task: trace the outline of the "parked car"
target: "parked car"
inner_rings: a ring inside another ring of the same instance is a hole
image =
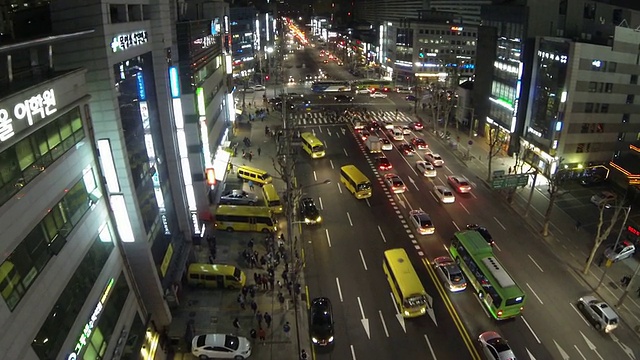
[[[265,91],[266,89],[264,85],[257,84],[259,85],[254,85],[254,87],[253,87],[255,91]]]
[[[249,358],[251,354],[251,344],[247,338],[233,335],[223,334],[206,334],[193,337],[191,350],[192,354],[200,359],[208,359],[212,358],[221,359],[228,359],[243,360]]]
[[[387,98],[388,96],[388,95],[382,92],[372,92],[374,93],[370,93],[370,97],[375,98]]]
[[[464,177],[457,175],[452,175],[447,177],[447,181],[451,186],[454,189],[459,193],[468,193],[470,192],[472,188],[470,182]]]
[[[592,323],[596,330],[608,333],[617,328],[619,322],[619,318],[616,312],[606,303],[592,296],[585,296],[580,298],[577,304],[578,308],[588,320]]]
[[[509,345],[507,341],[500,336],[497,332],[492,331],[488,331],[479,335],[478,342],[479,340],[481,348],[487,360],[515,360],[516,357]]]
[[[623,260],[628,258],[632,256],[635,252],[635,245],[629,241],[625,240],[615,246],[611,246],[605,249],[604,256],[608,259],[615,262]]]
[[[426,177],[433,177],[437,176],[437,173],[435,167],[430,163],[426,161],[422,160],[418,160],[417,162],[416,160],[416,167],[420,173],[421,173]]]
[[[434,259],[433,265],[438,276],[448,289],[452,292],[457,292],[465,290],[467,286],[466,280],[461,270],[456,262],[447,256],[441,256]]]
[[[247,205],[254,206],[258,201],[258,196],[247,192],[242,190],[235,190],[229,190],[225,192],[221,195],[219,203],[223,205]]]
[[[334,340],[334,324],[331,301],[325,297],[319,297],[321,298],[316,298],[311,301],[309,329],[311,339],[314,345],[323,346],[330,345]]]
[[[596,176],[587,176],[589,177],[584,177],[580,182],[581,185],[586,187],[595,186],[601,185],[605,183],[605,181],[602,177]]]
[[[614,193],[607,191],[603,191],[599,193],[594,195],[590,198],[590,201],[594,204],[598,206],[603,206],[607,209],[611,208],[612,204],[610,203],[615,201],[617,197]]]
[[[422,235],[435,234],[435,227],[429,215],[421,209],[416,210],[411,210],[409,214],[410,220],[418,232],[418,233]]]

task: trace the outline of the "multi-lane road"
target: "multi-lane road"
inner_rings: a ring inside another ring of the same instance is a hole
[[[434,152],[439,152],[445,158],[445,166],[438,169],[438,177],[431,179],[422,178],[415,170],[415,161],[422,159],[422,153],[408,158],[395,149],[384,153],[407,185],[407,193],[394,195],[381,180],[382,173],[375,168],[375,160],[356,138],[348,124],[331,122],[321,115],[306,116],[319,122],[295,122],[301,130],[314,132],[326,145],[327,154],[323,159],[312,160],[303,156],[296,168],[296,175],[303,186],[331,179],[331,184],[306,188],[306,195],[313,197],[322,211],[323,224],[302,227],[306,259],[305,275],[310,297],[327,296],[333,301],[336,331],[335,345],[315,351],[318,359],[392,359],[397,357],[428,359],[472,359],[478,357],[477,336],[483,331],[496,330],[508,339],[518,357],[526,359],[634,359],[638,351],[637,338],[628,328],[620,328],[612,335],[604,335],[595,331],[575,309],[575,300],[585,294],[585,287],[555,251],[524,225],[522,219],[485,187],[477,183],[471,194],[457,197],[454,204],[440,205],[431,194],[432,186],[444,184],[448,175],[461,174],[474,181],[468,167],[461,163],[427,133],[415,133],[406,137],[406,142],[415,135],[424,138]],[[428,269],[430,260],[445,253],[451,235],[469,223],[479,223],[490,229],[496,242],[496,255],[528,295],[524,315],[514,320],[496,323],[488,317],[471,288],[459,294],[447,294]],[[431,300],[431,314],[415,319],[404,319],[399,316],[381,266],[383,250],[399,247],[406,248]],[[367,200],[357,200],[339,184],[339,167],[353,163],[373,181],[373,197]],[[348,73],[334,63],[320,64],[316,51],[308,49],[289,57],[294,64],[305,63],[304,67],[293,66],[286,70],[297,79],[322,67],[334,78],[346,78]],[[396,107],[405,110],[408,106],[401,94],[392,94],[388,99],[371,99],[365,95],[357,95],[355,102],[382,116],[392,113]],[[421,236],[414,231],[407,220],[409,210],[421,208],[431,215],[436,227],[436,235]],[[329,109],[341,109],[345,107],[311,95],[312,100]],[[302,85],[290,91],[301,92]]]

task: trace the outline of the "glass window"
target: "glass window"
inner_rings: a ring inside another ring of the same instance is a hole
[[[612,61],[610,61],[609,63],[608,61],[607,71],[610,72],[616,72],[617,68],[617,63]]]
[[[631,75],[630,78],[630,84],[638,84],[638,75]]]
[[[634,99],[636,97],[632,94],[628,94],[626,98],[626,104],[632,104],[634,103]]]
[[[600,112],[603,113],[608,113],[609,108],[609,104],[601,104],[600,107]]]
[[[589,82],[588,89],[589,92],[596,92],[598,83],[596,82]]]
[[[20,171],[13,148],[8,150],[0,153],[0,183],[9,185],[14,186],[15,182],[20,176]]]
[[[585,106],[585,112],[588,113],[592,113],[594,109],[594,103],[586,103]]]
[[[24,170],[30,166],[35,163],[36,158],[36,154],[32,146],[32,139],[33,138],[29,137],[22,140],[16,144],[14,148],[21,170]]]
[[[605,88],[605,92],[609,92],[608,93],[612,92],[613,84],[611,83],[606,83]]]

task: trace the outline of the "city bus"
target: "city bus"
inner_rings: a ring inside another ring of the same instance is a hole
[[[370,79],[366,80],[359,80],[355,81],[352,85],[355,90],[361,90],[366,89],[378,91],[383,92],[387,92],[391,90],[392,86],[392,82],[387,80]]]
[[[383,265],[383,269],[391,288],[393,295],[403,317],[417,317],[425,314],[427,309],[427,294],[414,268],[411,263],[405,250],[401,248],[387,250],[384,252]]]
[[[361,199],[368,198],[372,196],[372,190],[371,183],[367,177],[357,168],[353,165],[346,165],[341,167],[341,173],[340,180],[344,185],[357,199]]]
[[[314,81],[311,86],[312,91],[316,93],[335,92],[347,92],[351,90],[349,83],[345,81],[318,80],[320,81]]]
[[[325,151],[324,144],[315,136],[309,132],[305,132],[301,134],[301,138],[302,148],[313,158],[321,158],[325,156]]]
[[[230,231],[245,231],[271,233],[277,231],[277,223],[273,216],[272,212],[269,207],[248,206],[220,205],[215,209],[214,220],[214,225],[216,229]]]
[[[494,319],[499,320],[509,319],[520,315],[524,308],[525,294],[494,255],[493,249],[479,232],[472,230],[468,230],[455,233],[449,251],[453,259],[457,261],[476,291],[481,301]]]
[[[271,209],[274,214],[281,214],[283,211],[283,206],[280,197],[277,192],[273,184],[265,184],[262,189],[265,202],[265,206]]]

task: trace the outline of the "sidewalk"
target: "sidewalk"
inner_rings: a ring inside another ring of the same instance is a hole
[[[598,267],[597,256],[604,251],[604,244],[600,246],[587,276],[582,273],[585,264],[585,260],[593,245],[595,234],[586,232],[584,228],[579,231],[575,229],[575,219],[557,206],[553,210],[553,225],[550,230],[550,235],[543,239],[553,248],[557,248],[559,256],[566,262],[577,279],[581,279],[586,291],[595,293],[600,298],[613,307],[617,304],[624,291],[620,284],[620,279],[626,275],[631,276],[640,265],[640,261],[635,257],[613,264],[607,268],[605,263]],[[486,182],[488,170],[487,160],[489,149],[489,145],[486,138],[479,137],[469,138],[469,128],[462,128],[457,133],[455,128],[448,128],[453,140],[459,137],[458,149],[452,149],[449,145],[449,141],[442,139],[433,133],[433,121],[429,124],[425,121],[425,132],[432,134],[431,138],[447,146],[453,155],[457,157],[476,175],[476,179],[469,179],[490,189],[490,184]],[[623,321],[636,335],[640,337],[640,306],[639,295],[636,290],[640,287],[639,275],[634,282],[629,285],[629,293],[622,307],[616,307],[616,311]],[[511,207],[515,215],[520,216],[534,234],[539,234],[542,228],[543,216],[535,211],[529,211],[527,216],[523,216],[527,203],[526,199],[531,188],[531,181],[522,193],[513,197],[513,201],[509,203],[504,194],[498,197]],[[492,171],[502,170],[508,173],[509,169],[515,165],[515,158],[499,154],[492,159]],[[430,118],[429,114],[423,111],[418,111],[418,116],[423,119]],[[617,236],[618,225],[616,225],[609,238]],[[543,198],[540,192],[534,191],[534,198]],[[604,274],[604,280],[599,288],[598,285]],[[473,145],[468,145],[468,140],[472,140]],[[575,241],[578,237],[584,241]],[[442,125],[437,130],[442,131]],[[496,194],[501,191],[497,189]]]
[[[180,297],[181,306],[173,312],[173,320],[169,332],[174,344],[178,338],[181,344],[176,350],[175,359],[194,359],[189,351],[186,339],[190,339],[195,335],[210,333],[232,333],[249,338],[253,346],[251,359],[260,360],[299,360],[299,350],[304,349],[310,356],[312,352],[308,328],[308,314],[303,270],[297,278],[301,286],[301,292],[294,305],[295,290],[289,293],[282,277],[284,269],[284,261],[274,268],[275,289],[258,289],[253,297],[247,294],[244,311],[237,300],[241,291],[210,289],[191,289],[185,286]],[[255,120],[249,125],[245,119],[231,137],[231,143],[239,143],[237,156],[231,158],[234,169],[243,164],[263,169],[274,175],[274,184],[279,193],[284,191],[285,185],[274,170],[272,159],[276,156],[276,142],[270,137],[265,136],[264,126],[274,127],[282,124],[281,114],[271,111],[263,121]],[[267,267],[250,268],[242,256],[243,250],[248,249],[248,243],[252,238],[254,242],[253,250],[258,252],[258,259],[267,253],[265,235],[259,233],[225,232],[212,230],[211,234],[216,237],[216,263],[231,264],[239,267],[247,275],[247,285],[255,285],[254,274],[267,275]],[[253,340],[250,336],[250,329],[259,330],[258,322],[250,305],[252,299],[257,305],[257,311],[263,313],[268,312],[272,317],[272,324],[268,328],[263,320],[262,325],[266,332],[266,341]],[[205,242],[195,246],[192,262],[209,263],[209,245]],[[250,193],[248,184],[242,182],[233,174],[227,174],[226,189],[243,189]],[[242,158],[243,140],[246,136],[251,140],[251,146],[245,148],[245,152],[253,151],[253,159]],[[278,226],[278,236],[286,227],[285,218],[281,215]],[[292,257],[287,246],[287,258],[292,262],[289,267],[291,274],[293,269]],[[288,335],[284,333],[283,326],[288,321],[291,329]],[[282,306],[278,299],[279,291],[283,294],[286,300]],[[237,316],[240,326],[239,331],[234,328],[233,321]],[[262,198],[261,187],[255,187],[254,193]],[[255,112],[256,106],[247,107],[248,111]],[[282,289],[278,289],[277,280],[283,283]]]

